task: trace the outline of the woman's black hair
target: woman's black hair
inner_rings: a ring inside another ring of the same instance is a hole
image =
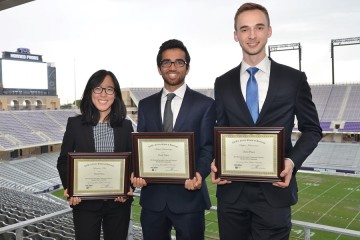
[[[88,124],[94,126],[98,124],[100,117],[99,110],[95,106],[92,101],[92,95],[94,87],[99,87],[104,80],[106,76],[110,76],[114,84],[115,96],[114,102],[111,106],[111,110],[109,114],[104,118],[109,122],[111,127],[113,127],[121,125],[127,114],[126,107],[123,101],[120,86],[118,81],[115,75],[111,71],[103,70],[99,70],[92,75],[89,79],[84,90],[80,105],[80,110],[82,115],[82,119],[83,123]]]

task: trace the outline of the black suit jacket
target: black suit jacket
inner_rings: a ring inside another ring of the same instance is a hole
[[[181,107],[175,123],[174,132],[194,132],[195,136],[195,152],[196,170],[202,177],[202,187],[200,190],[190,191],[185,189],[183,184],[150,184],[142,189],[140,203],[144,208],[154,211],[161,211],[167,205],[172,212],[179,213],[186,213],[200,211],[205,209],[209,209],[211,205],[205,180],[210,172],[210,166],[213,159],[213,130],[215,122],[215,105],[214,100],[187,87]],[[161,101],[162,90],[160,92],[141,100],[138,107],[138,132],[162,132]]]
[[[61,148],[61,151],[58,159],[57,166],[62,183],[65,190],[68,186],[67,176],[68,172],[68,160],[67,156],[68,152],[96,152],[95,148],[95,144],[93,134],[93,128],[91,125],[83,124],[80,116],[74,117],[69,117]],[[129,120],[125,119],[121,126],[114,127],[114,152],[131,152],[131,132],[133,132],[132,124]],[[101,207],[104,201],[102,200],[89,200],[81,202],[73,208],[92,209],[97,209]],[[107,200],[110,207],[115,207],[121,204],[112,200]],[[126,201],[127,205],[131,203],[132,199]]]
[[[320,126],[316,109],[312,99],[311,91],[305,73],[275,62],[271,59],[271,67],[268,92],[263,106],[256,123],[254,124],[241,90],[240,79],[240,65],[229,71],[216,79],[214,86],[217,117],[217,122],[219,126],[241,127],[285,127],[285,157],[291,159],[295,165],[292,178],[289,187],[283,188],[274,187],[271,183],[260,183],[261,187],[268,202],[275,207],[283,207],[292,205],[297,202],[297,187],[295,175],[297,171],[305,160],[315,148],[322,137],[322,130]],[[237,199],[241,192],[244,184],[243,182],[233,182],[233,183],[217,187],[217,199],[229,202],[233,202]],[[295,115],[297,117],[298,123],[298,129],[302,132],[301,136],[293,148],[291,138]]]

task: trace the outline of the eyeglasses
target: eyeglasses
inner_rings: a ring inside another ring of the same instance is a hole
[[[170,59],[165,59],[160,62],[160,66],[164,68],[167,68],[171,67],[172,64],[174,64],[174,66],[178,68],[183,67],[188,64],[187,63],[187,62],[181,59],[177,59],[174,61],[168,60]]]
[[[93,92],[96,94],[100,94],[104,91],[102,90],[105,90],[105,93],[108,95],[113,95],[115,91],[116,90],[112,87],[102,88],[104,87],[95,87],[94,89],[93,87]]]

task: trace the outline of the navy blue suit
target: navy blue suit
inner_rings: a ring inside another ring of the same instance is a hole
[[[218,185],[217,192],[218,203],[235,204],[242,195],[243,188],[249,185],[251,190],[254,185],[258,186],[257,190],[263,195],[265,205],[269,205],[274,208],[287,208],[297,202],[297,185],[295,175],[302,164],[315,148],[322,137],[322,131],[315,106],[312,100],[311,91],[304,72],[299,71],[284,65],[279,64],[271,59],[271,67],[268,92],[263,106],[256,123],[254,123],[241,90],[240,79],[240,65],[234,68],[216,79],[215,84],[215,96],[217,116],[217,122],[219,126],[238,127],[285,127],[285,157],[291,159],[294,163],[294,170],[289,187],[283,188],[276,187],[269,183],[261,183],[250,185],[244,182],[234,182],[230,184],[222,185]],[[298,122],[298,128],[302,133],[294,147],[291,140],[291,135],[294,125],[294,119],[296,115]],[[270,215],[268,220],[275,222],[281,220],[277,219],[278,215]],[[232,229],[236,232],[227,231],[230,240],[232,234],[236,234],[237,229]]]
[[[216,116],[214,100],[187,87],[174,127],[174,132],[194,132],[195,136],[195,152],[196,170],[202,177],[202,186],[200,190],[190,191],[184,188],[184,184],[148,184],[148,186],[142,188],[140,203],[143,208],[154,212],[164,211],[165,208],[176,214],[181,214],[192,213],[202,211],[209,209],[211,205],[206,184],[205,179],[210,173],[210,166],[213,159],[213,130]],[[138,107],[138,132],[162,132],[161,103],[162,90],[160,92],[141,100]]]

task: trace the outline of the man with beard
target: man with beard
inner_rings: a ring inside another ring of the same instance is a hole
[[[195,154],[194,158],[196,173],[194,178],[186,180],[183,184],[147,184],[142,178],[133,178],[132,182],[135,187],[142,187],[140,202],[142,208],[141,221],[144,240],[171,239],[171,227],[175,228],[177,240],[199,240],[204,239],[205,221],[203,212],[211,206],[205,179],[210,174],[210,166],[213,159],[213,130],[215,122],[215,105],[213,99],[191,89],[185,84],[185,78],[190,68],[190,56],[187,49],[181,41],[173,39],[165,42],[160,47],[157,57],[158,71],[164,81],[164,86],[161,91],[140,101],[138,107],[138,132],[194,132],[195,138]],[[171,104],[172,118],[170,125],[164,124],[166,104]]]

